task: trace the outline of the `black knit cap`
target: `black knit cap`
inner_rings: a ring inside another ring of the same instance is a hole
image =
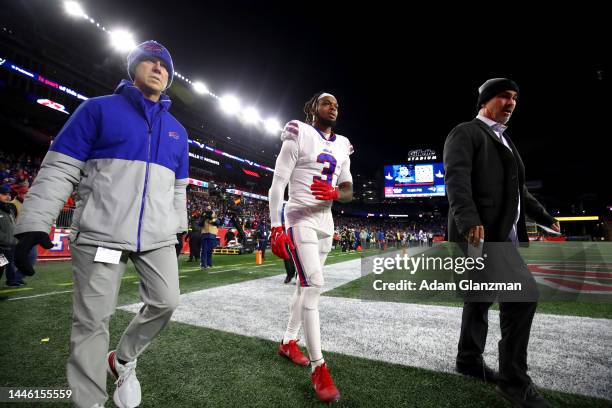
[[[500,93],[509,90],[519,93],[519,89],[517,84],[513,81],[509,79],[505,78],[493,78],[488,80],[484,83],[478,88],[479,94],[477,104],[477,110],[480,110],[481,105],[486,103]]]

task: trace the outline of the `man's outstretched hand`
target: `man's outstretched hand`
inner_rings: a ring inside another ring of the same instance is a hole
[[[15,265],[20,272],[25,275],[30,276],[34,275],[35,271],[29,260],[29,253],[34,246],[39,245],[46,249],[50,249],[54,246],[47,233],[39,231],[34,231],[30,232],[25,232],[14,236],[18,239],[15,251]]]

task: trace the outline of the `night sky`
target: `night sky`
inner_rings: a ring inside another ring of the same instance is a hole
[[[475,116],[477,89],[488,77],[510,77],[521,89],[517,108],[509,124],[508,132],[519,149],[526,166],[527,180],[542,180],[545,192],[559,197],[594,192],[604,201],[610,196],[609,163],[610,115],[610,41],[603,11],[554,10],[558,15],[503,12],[491,9],[464,17],[456,10],[432,3],[432,10],[399,9],[397,5],[370,2],[360,7],[352,3],[296,2],[291,7],[281,3],[243,2],[203,2],[199,6],[190,2],[126,1],[81,1],[86,12],[108,26],[128,27],[138,40],[156,39],[168,47],[178,70],[193,79],[202,79],[215,94],[234,93],[245,103],[256,105],[263,116],[276,116],[283,122],[295,118],[303,120],[302,105],[313,93],[322,90],[335,94],[341,107],[337,132],[350,138],[354,146],[353,171],[373,174],[387,164],[404,162],[410,149],[433,148],[441,154],[445,137],[454,126]],[[101,33],[87,22],[74,20],[63,13],[60,0],[10,1],[1,18],[27,20],[55,41],[73,42],[77,50],[100,60],[112,52]]]

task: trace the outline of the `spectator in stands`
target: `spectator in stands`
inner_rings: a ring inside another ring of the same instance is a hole
[[[343,227],[341,234],[341,248],[342,252],[346,252],[348,250],[349,244],[349,231],[347,227]]]
[[[218,220],[214,211],[213,211],[211,206],[207,206],[203,216],[202,225],[201,247],[200,264],[201,269],[212,268],[212,259],[213,251],[218,245],[217,235],[218,231]]]
[[[381,251],[384,251],[385,249],[385,231],[381,230],[378,230],[378,238],[377,236],[378,245]]]
[[[352,249],[356,250],[357,248],[358,247],[362,245],[361,243],[361,239],[360,232],[359,228],[355,227],[353,230],[354,242],[353,246],[355,247]]]
[[[392,230],[388,230],[386,233],[385,239],[387,244],[387,248],[392,248],[393,245],[395,241],[395,235]]]
[[[0,185],[0,278],[6,270],[6,285],[9,287],[17,287],[25,285],[25,283],[17,272],[14,266],[14,249],[17,241],[14,235],[16,208],[10,201],[10,187],[7,185]]]
[[[360,240],[360,244],[362,248],[363,249],[367,249],[369,245],[367,243],[367,237],[368,235],[365,229],[362,228],[359,233]]]
[[[341,238],[340,239],[340,234],[337,229],[334,231],[333,240],[333,249],[336,250],[338,245],[339,245]]]
[[[15,221],[18,221],[21,211],[25,197],[29,189],[27,181],[23,181],[19,184],[14,184],[11,188],[14,194],[14,199],[9,202],[15,206],[16,212]],[[36,263],[38,258],[38,251],[37,247],[33,247],[30,251],[28,258],[29,263],[33,268]],[[10,269],[14,269],[14,274],[11,280],[14,282],[19,282],[25,284],[23,280],[23,275],[15,265]]]
[[[265,253],[268,241],[269,230],[267,227],[266,223],[262,222],[258,224],[257,233],[258,250],[260,250],[262,255],[262,260],[265,260]]]
[[[14,199],[10,203],[14,204],[17,210],[17,217],[20,214],[23,204],[26,195],[29,189],[27,183],[17,184],[13,185],[12,190],[14,195]]]
[[[202,231],[202,221],[199,215],[199,212],[196,212],[192,218],[190,225],[190,230],[187,238],[189,245],[190,251],[189,262],[194,262],[192,261],[200,262]]]
[[[73,114],[55,139],[27,196],[15,229],[19,240],[14,261],[22,272],[34,273],[26,257],[34,245],[52,246],[48,232],[71,192],[78,186],[80,211],[74,217],[70,245],[73,267],[74,292],[70,354],[66,376],[72,392],[72,403],[80,407],[104,405],[107,399],[106,386],[107,370],[117,381],[113,400],[120,406],[136,407],[141,403],[141,388],[135,372],[136,360],[169,321],[179,301],[178,263],[175,254],[176,234],[187,230],[186,191],[189,165],[187,132],[169,112],[170,100],[163,92],[172,81],[173,69],[171,57],[165,47],[154,41],[148,41],[134,48],[128,56],[128,72],[133,81],[123,80],[112,95],[91,98],[83,102]],[[120,339],[116,351],[109,352],[109,321],[114,312],[121,280],[129,258],[133,262],[141,281],[141,299],[144,303]]]

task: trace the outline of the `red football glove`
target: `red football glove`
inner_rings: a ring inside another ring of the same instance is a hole
[[[289,236],[285,233],[283,225],[277,227],[272,227],[271,232],[270,238],[271,248],[272,252],[277,256],[285,260],[289,260],[290,256],[286,249],[287,244],[291,250],[295,249],[294,245]]]
[[[321,180],[315,180],[311,186],[311,191],[315,198],[319,200],[323,200],[330,201],[337,200],[339,196],[339,192],[338,188],[333,187],[329,184]]]

